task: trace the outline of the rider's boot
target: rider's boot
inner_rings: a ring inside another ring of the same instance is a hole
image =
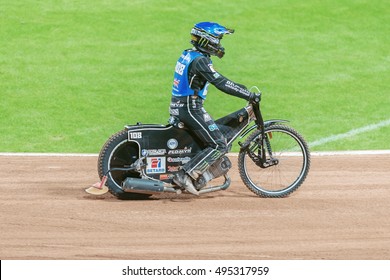
[[[196,189],[191,180],[190,176],[186,174],[184,170],[180,170],[175,176],[173,179],[174,182],[178,185],[185,188],[188,192],[195,195],[199,195],[199,193]]]

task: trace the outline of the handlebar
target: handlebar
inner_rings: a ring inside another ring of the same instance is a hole
[[[253,104],[254,103],[259,103],[261,101],[261,97],[262,93],[261,92],[257,86],[253,86],[250,88],[251,94],[249,101],[249,102]]]
[[[259,103],[261,100],[261,93],[252,93],[251,97],[250,98],[250,102],[253,103]]]

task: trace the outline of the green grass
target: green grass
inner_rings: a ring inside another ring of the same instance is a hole
[[[189,31],[193,24],[200,21],[215,21],[236,29],[236,33],[223,39],[227,55],[221,60],[214,58],[215,68],[231,79],[249,86],[256,85],[263,91],[263,110],[266,118],[285,118],[311,142],[319,139],[390,119],[390,31],[390,8],[386,0],[270,1],[249,0],[242,3],[233,0],[187,1],[140,0],[136,1],[86,0],[82,1],[38,0],[6,1],[0,2],[0,152],[98,152],[106,139],[125,125],[139,121],[146,123],[166,123],[174,65],[182,50],[189,47]],[[314,150],[390,149],[390,127],[384,127],[365,134],[315,147]],[[211,88],[205,107],[216,119],[243,106],[245,102]]]

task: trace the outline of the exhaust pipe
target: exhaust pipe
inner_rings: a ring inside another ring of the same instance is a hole
[[[181,190],[172,188],[173,187],[165,187],[166,183],[165,183],[161,181],[157,181],[135,178],[129,177],[125,179],[126,180],[122,183],[122,187],[125,192],[128,192],[144,194],[153,194],[165,192],[170,192],[178,194],[182,193],[181,192]]]
[[[199,194],[207,193],[212,192],[223,190],[226,190],[230,185],[231,181],[230,177],[226,174],[223,176],[225,177],[225,181],[222,185],[218,186],[210,187],[201,189],[199,192]]]

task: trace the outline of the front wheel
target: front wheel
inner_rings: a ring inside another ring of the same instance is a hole
[[[244,183],[252,192],[261,197],[283,197],[287,196],[296,190],[304,181],[308,173],[310,166],[310,154],[308,146],[302,136],[295,130],[287,126],[275,124],[265,128],[265,139],[262,139],[262,133],[258,130],[254,131],[246,140],[243,145],[238,157],[238,166],[240,175]],[[266,154],[263,155],[263,149]]]

